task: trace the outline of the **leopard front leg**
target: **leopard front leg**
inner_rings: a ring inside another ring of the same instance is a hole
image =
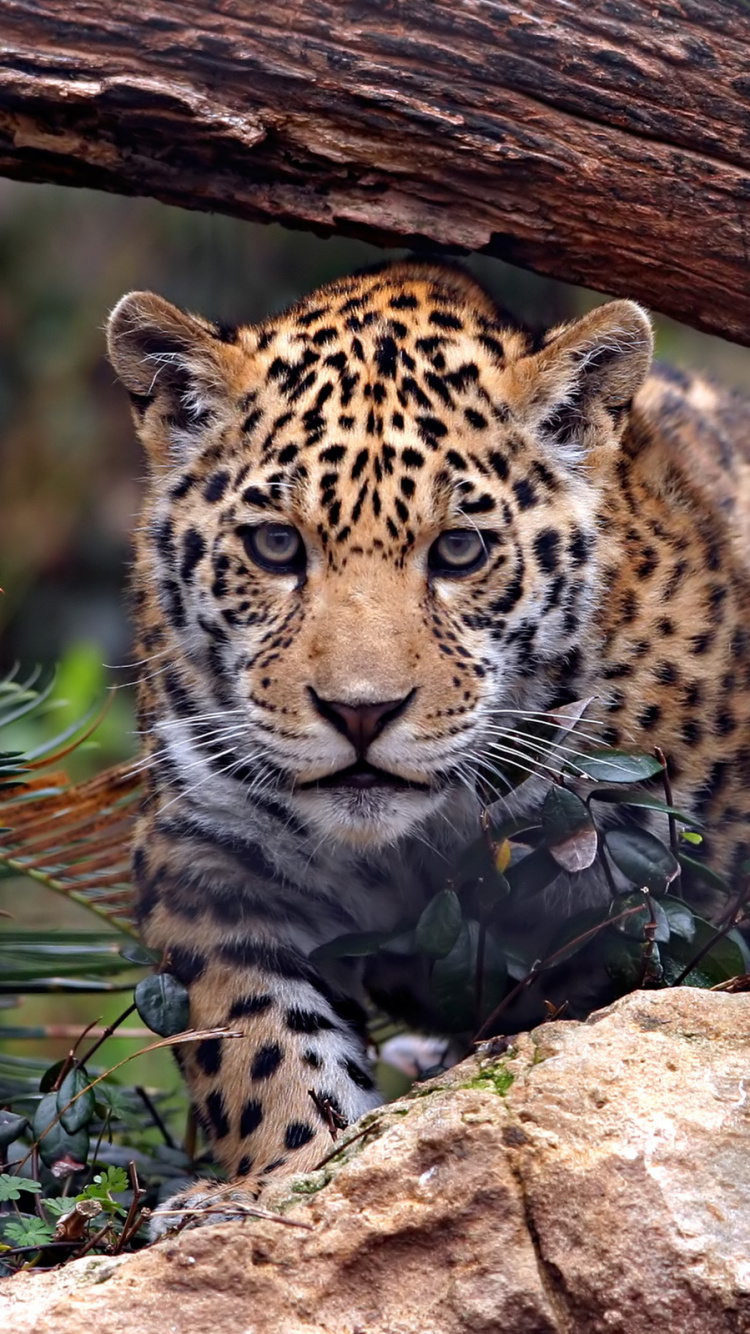
[[[346,1126],[380,1102],[370,1071],[363,1026],[351,1020],[360,1008],[348,998],[333,993],[304,956],[293,949],[244,940],[207,951],[180,945],[168,950],[168,967],[189,989],[191,1026],[199,1030],[227,1026],[244,1037],[209,1037],[182,1047],[181,1063],[198,1116],[212,1144],[214,1155],[230,1177],[229,1187],[201,1181],[167,1202],[153,1215],[152,1236],[157,1236],[191,1216],[190,1221],[210,1223],[231,1215],[231,1207],[222,1210],[222,1201],[252,1201],[270,1173],[309,1171],[330,1149],[332,1128]]]

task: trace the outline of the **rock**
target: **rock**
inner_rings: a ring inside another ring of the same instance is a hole
[[[50,1275],[22,1274],[6,1281],[0,1293],[0,1324],[16,1334],[57,1334],[89,1327],[101,1334],[447,1334],[653,1334],[746,1334],[750,1326],[750,997],[683,989],[633,994],[583,1023],[554,1022],[520,1037],[509,1053],[492,1059],[484,1052],[365,1120],[369,1132],[316,1173],[278,1185],[263,1201],[281,1210],[284,1222],[257,1220],[196,1229],[118,1262],[84,1259]]]

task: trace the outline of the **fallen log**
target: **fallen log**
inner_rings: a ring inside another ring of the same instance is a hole
[[[173,204],[318,230],[360,235],[384,245],[433,245],[492,253],[545,274],[632,297],[705,330],[750,344],[750,285],[747,265],[750,186],[750,25],[744,0],[593,0],[588,5],[530,0],[524,6],[492,0],[415,0],[349,3],[331,0],[207,4],[200,0],[5,0],[0,18],[0,174],[155,197]]]

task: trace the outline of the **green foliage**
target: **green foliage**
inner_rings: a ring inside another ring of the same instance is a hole
[[[42,1187],[39,1181],[24,1178],[3,1173],[0,1177],[0,1202],[20,1200],[23,1192],[34,1194],[41,1191]]]
[[[42,1248],[53,1239],[54,1231],[52,1226],[33,1216],[25,1216],[6,1223],[3,1232],[5,1241],[13,1243],[21,1248],[36,1247]]]
[[[189,995],[186,987],[170,974],[161,972],[144,977],[136,986],[134,996],[136,1007],[140,1016],[151,1030],[163,1037],[173,1036],[189,1028]]]
[[[395,940],[428,960],[431,999],[442,1028],[466,1038],[515,1031],[519,1019],[544,1018],[544,1000],[569,1017],[581,1017],[635,988],[687,984],[697,986],[726,985],[750,970],[750,962],[743,936],[729,928],[744,910],[736,899],[726,926],[720,930],[703,920],[682,896],[684,876],[728,894],[729,886],[709,867],[680,851],[683,841],[699,849],[703,835],[688,827],[690,819],[674,805],[661,756],[606,750],[578,753],[562,743],[586,705],[572,705],[548,732],[544,763],[553,780],[536,817],[504,821],[501,802],[482,813],[482,835],[462,851],[443,884],[415,923],[403,922]],[[546,935],[538,897],[564,870],[571,879],[571,902],[575,902],[575,876],[594,870],[611,885],[610,903],[573,913]],[[372,934],[338,938],[325,947],[325,957],[365,956],[394,950],[394,937]],[[519,760],[495,771],[509,787],[526,777],[521,762],[539,742],[540,724],[513,733]],[[617,807],[653,812],[653,830],[617,821]],[[524,992],[537,998],[528,1005]]]

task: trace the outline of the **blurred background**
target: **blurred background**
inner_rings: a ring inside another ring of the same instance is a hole
[[[204,315],[232,322],[251,321],[279,309],[319,283],[384,257],[376,248],[343,238],[328,239],[167,207],[156,202],[2,180],[0,184],[0,588],[0,677],[15,663],[59,672],[54,697],[38,718],[25,720],[11,740],[26,747],[59,732],[103,698],[108,684],[121,687],[93,743],[69,763],[77,778],[134,752],[129,639],[123,596],[143,465],[131,427],[127,401],[104,357],[104,322],[115,301],[130,288],[150,288]],[[541,278],[493,260],[475,256],[469,265],[502,304],[530,325],[545,325],[580,314],[604,298],[599,295]],[[742,389],[750,385],[750,351],[657,318],[657,355],[684,366],[697,366]],[[94,926],[91,915],[27,881],[0,881],[0,904],[13,926]],[[16,1013],[18,1022],[76,1024],[123,1007],[118,998],[31,997]],[[34,1054],[59,1055],[70,1041],[49,1039]],[[0,1050],[19,1050],[10,1040],[0,1039]],[[7,749],[12,737],[2,737],[0,749]]]

